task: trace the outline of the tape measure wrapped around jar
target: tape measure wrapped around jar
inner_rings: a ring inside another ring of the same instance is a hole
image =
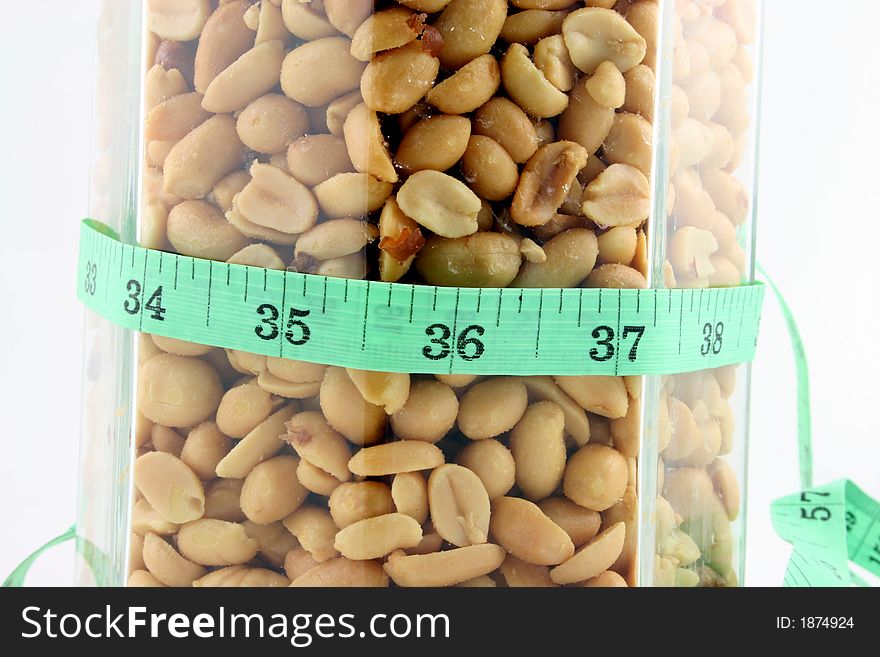
[[[749,362],[754,355],[764,288],[752,281],[757,2],[685,3],[662,17],[655,2],[599,3],[453,0],[392,2],[147,0],[142,25],[140,3],[107,3],[103,77],[111,87],[131,90],[99,102],[98,192],[82,231],[79,296],[95,312],[88,315],[84,500],[131,459],[132,493],[124,480],[80,518],[79,531],[112,556],[108,583],[138,586],[734,586],[741,580],[744,538],[739,490],[744,474]],[[122,182],[139,180],[136,196]]]

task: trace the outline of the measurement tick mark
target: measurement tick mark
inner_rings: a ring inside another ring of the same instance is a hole
[[[536,333],[535,354],[535,359],[539,358],[540,335],[541,329],[541,319],[543,307],[543,288],[539,295],[539,299],[538,320]]]
[[[209,268],[208,286],[207,297],[206,325],[206,327],[210,327],[211,305],[212,283],[213,276],[212,275],[212,269],[213,261],[208,260]]]
[[[328,277],[324,275],[323,282],[323,289],[322,310],[322,314],[326,314],[326,306],[328,286]]]
[[[367,281],[366,288],[365,300],[364,317],[363,323],[362,342],[362,351],[366,350],[365,349],[367,334],[367,325],[369,309],[370,285],[370,281]]]
[[[416,290],[415,285],[411,285],[411,298],[409,312],[409,323],[412,324],[413,322],[414,303],[415,297],[415,292]]]
[[[249,269],[245,268],[245,275],[244,296],[244,302],[247,303],[248,289]]]

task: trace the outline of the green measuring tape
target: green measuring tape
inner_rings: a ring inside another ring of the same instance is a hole
[[[78,296],[90,309],[126,328],[202,344],[279,357],[361,369],[395,372],[530,375],[643,375],[683,373],[750,361],[754,358],[764,291],[761,284],[733,288],[682,290],[540,289],[484,289],[450,288],[339,279],[214,262],[122,244],[99,223],[87,220],[81,226]]]

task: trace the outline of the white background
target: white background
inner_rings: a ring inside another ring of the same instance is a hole
[[[768,0],[759,216],[759,259],[781,286],[797,316],[809,354],[812,373],[816,482],[849,476],[875,497],[880,496],[880,438],[878,431],[880,348],[878,333],[877,249],[880,244],[880,132],[877,128],[877,109],[880,105],[880,75],[875,64],[880,4],[871,0],[836,0],[831,11],[827,0]],[[0,579],[33,548],[73,524],[76,498],[82,313],[73,293],[78,220],[86,215],[97,0],[15,2],[14,18],[0,28],[0,198],[0,281],[2,354],[0,492],[4,508],[0,560]],[[786,333],[774,301],[768,300],[754,379],[752,410],[747,585],[779,585],[789,550],[773,533],[768,512],[771,499],[798,490],[795,439],[794,370]],[[36,567],[29,583],[60,586],[72,580],[72,551],[58,550]]]

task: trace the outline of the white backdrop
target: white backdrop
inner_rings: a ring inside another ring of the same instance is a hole
[[[831,12],[826,0],[768,0],[761,158],[759,259],[785,292],[798,318],[812,365],[816,481],[822,483],[847,475],[876,497],[880,495],[880,446],[873,369],[880,369],[875,251],[880,241],[880,187],[876,154],[880,152],[880,130],[876,130],[876,111],[880,104],[880,77],[874,65],[880,4],[870,0],[837,0]],[[0,325],[4,375],[2,386],[3,452],[0,461],[0,499],[5,500],[3,540],[0,544],[0,580],[32,549],[74,521],[79,417],[81,310],[75,298],[74,275],[78,221],[87,211],[96,0],[47,0],[41,3],[16,2],[15,19],[0,26],[0,61],[5,62],[0,85],[0,198],[5,228],[0,243],[0,282],[5,320]],[[795,437],[794,370],[784,326],[773,300],[767,304],[754,380],[751,435],[747,585],[779,585],[789,550],[772,532],[768,513],[770,500],[798,489]],[[59,550],[38,564],[30,583],[55,585],[71,583],[72,551]],[[34,38],[27,25],[40,25],[39,38]]]

